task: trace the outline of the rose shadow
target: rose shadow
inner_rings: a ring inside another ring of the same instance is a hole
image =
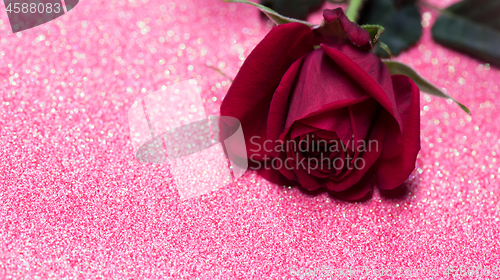
[[[411,195],[417,191],[420,180],[420,175],[416,167],[413,172],[403,184],[393,189],[387,190],[381,189],[376,185],[365,195],[359,199],[347,200],[324,188],[312,191],[304,188],[294,182],[284,178],[283,176],[272,176],[277,174],[276,173],[267,171],[264,169],[257,169],[257,174],[268,181],[281,186],[297,188],[300,192],[310,198],[316,197],[325,193],[327,193],[329,198],[338,202],[359,203],[369,202],[373,197],[375,191],[378,191],[380,198],[390,202],[398,203],[402,201],[410,199]],[[251,170],[253,166],[251,162],[249,166]]]
[[[419,177],[418,172],[416,175],[412,175],[411,178],[406,181],[398,187],[390,190],[381,189],[376,186],[362,198],[354,200],[346,200],[341,198],[337,196],[333,193],[329,191],[324,189],[320,189],[313,191],[308,190],[300,186],[292,186],[298,189],[302,193],[310,198],[315,197],[322,194],[327,193],[330,199],[340,202],[356,203],[360,203],[369,202],[373,197],[376,190],[382,199],[389,201],[396,202],[400,202],[406,200],[410,198],[412,193],[415,193],[418,187]]]
[[[373,190],[368,193],[363,197],[359,199],[353,200],[346,200],[341,198],[337,196],[333,193],[329,191],[324,189],[320,189],[313,191],[308,190],[300,186],[294,186],[292,187],[296,188],[302,193],[310,198],[312,198],[322,194],[328,194],[328,197],[333,200],[339,202],[343,202],[352,203],[361,202],[359,203],[368,202],[373,196]]]
[[[391,190],[387,190],[379,189],[380,196],[383,198],[390,200],[396,200],[398,201],[403,200],[409,197],[411,193],[410,182],[405,182],[400,186],[396,188]]]

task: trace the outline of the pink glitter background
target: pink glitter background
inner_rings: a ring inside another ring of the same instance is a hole
[[[236,182],[202,196],[181,200],[167,165],[142,164],[135,159],[130,141],[127,112],[135,99],[169,85],[194,78],[201,88],[206,114],[216,114],[230,83],[229,79],[209,67],[217,67],[232,78],[253,48],[270,29],[254,7],[241,4],[227,4],[217,0],[112,0],[108,1],[84,0],[65,16],[21,34],[8,34],[9,27],[6,12],[0,14],[0,279],[299,279],[290,272],[322,268],[347,269],[363,266],[388,269],[439,269],[440,277],[421,276],[430,279],[449,279],[441,272],[451,266],[500,266],[499,240],[500,122],[498,90],[500,71],[496,68],[436,44],[431,40],[430,29],[437,16],[435,12],[423,8],[424,35],[417,45],[396,58],[413,66],[424,76],[469,107],[473,113],[472,118],[449,101],[421,94],[422,149],[417,162],[417,168],[409,179],[406,190],[396,197],[374,192],[373,197],[365,202],[347,203],[323,194],[311,195],[294,188],[270,184],[250,170]],[[454,2],[433,0],[434,4],[443,8]],[[318,22],[320,15],[316,13],[311,20]],[[343,278],[377,278],[372,276],[354,277]]]

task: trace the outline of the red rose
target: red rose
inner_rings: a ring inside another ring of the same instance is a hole
[[[234,117],[241,121],[246,143],[246,154],[251,164],[258,167],[264,177],[276,183],[300,185],[309,191],[325,187],[336,196],[349,200],[360,199],[369,193],[376,184],[382,189],[393,189],[403,184],[415,167],[416,158],[420,148],[420,135],[419,89],[410,78],[400,75],[391,76],[385,64],[369,50],[372,46],[369,32],[348,20],[341,9],[324,11],[325,24],[318,28],[312,28],[300,23],[290,23],[277,26],[258,44],[240,69],[221,106],[221,115]],[[311,166],[322,160],[322,166]]]

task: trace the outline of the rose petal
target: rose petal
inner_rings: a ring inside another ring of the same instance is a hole
[[[261,137],[259,141],[254,141],[262,144],[267,138],[266,127],[269,110],[272,98],[282,78],[293,63],[298,59],[309,52],[313,49],[313,35],[311,29],[306,25],[299,23],[290,23],[277,26],[270,31],[267,35],[255,48],[246,60],[236,76],[234,81],[221,105],[221,115],[234,117],[240,120],[243,130],[245,141],[249,142],[250,138],[254,136]],[[248,147],[247,150],[249,158],[254,153],[248,150],[252,147]],[[262,159],[262,155],[259,154],[256,158]]]
[[[294,139],[298,137],[304,136],[308,134],[313,132],[318,131],[318,129],[312,126],[305,124],[301,122],[297,122],[295,123],[294,123],[289,131],[288,135],[289,137],[282,135],[280,139],[286,139],[284,138]]]
[[[400,117],[397,110],[391,77],[389,71],[383,62],[377,56],[372,53],[357,50],[347,45],[333,47],[322,44],[321,47],[328,56],[334,61],[351,77],[355,80],[355,83],[365,89],[367,93],[377,100],[398,122],[400,129],[402,129]]]
[[[286,119],[288,114],[289,98],[292,92],[293,87],[296,83],[298,74],[302,66],[303,58],[301,58],[295,61],[282,78],[280,83],[274,94],[271,102],[267,124],[267,135],[268,139],[275,140],[279,139],[280,135],[284,132]]]
[[[385,160],[390,159],[400,154],[404,148],[401,144],[401,132],[398,124],[394,119],[388,112],[384,111],[381,115],[382,120],[385,124],[386,122],[387,132],[383,145],[383,147],[388,147],[383,149],[380,158]]]
[[[386,134],[386,124],[377,117],[376,121],[371,130],[367,142],[366,152],[361,153],[363,154],[357,158],[363,158],[363,161],[360,160],[356,166],[360,168],[355,168],[354,163],[349,167],[353,169],[348,176],[336,178],[331,178],[331,181],[327,185],[328,189],[336,192],[345,190],[358,183],[376,163],[380,156],[382,148],[382,144],[384,141]]]
[[[301,187],[302,187],[308,190],[313,191],[321,188],[324,187],[328,179],[323,179],[313,176],[309,173],[308,168],[313,168],[312,164],[310,165],[309,166],[308,159],[309,158],[305,158],[298,154],[300,159],[298,163],[301,167],[296,169],[295,168],[294,172]],[[305,170],[303,167],[301,166],[305,166]]]
[[[393,189],[403,184],[415,168],[416,158],[420,149],[420,116],[419,89],[411,79],[405,76],[399,75],[392,76],[396,96],[397,106],[400,113],[403,126],[401,138],[401,153],[398,155],[388,160],[381,159],[378,164],[377,175],[380,189]],[[389,149],[392,147],[384,146],[384,149]]]
[[[351,201],[361,200],[371,193],[376,182],[375,178],[370,170],[370,173],[363,177],[363,179],[349,189],[339,192],[331,192],[333,196],[337,197],[344,200]]]
[[[368,32],[355,23],[350,21],[344,13],[341,7],[336,9],[325,9],[323,12],[323,16],[325,20],[323,25],[314,30],[316,37],[317,44],[324,43],[336,43],[334,44],[351,43],[358,47],[363,47],[367,49],[372,48],[371,38]],[[349,39],[347,43],[345,39]]]
[[[312,52],[305,58],[297,82],[290,100],[290,105],[285,127],[285,132],[296,121],[312,115],[319,114],[324,106],[338,104],[345,107],[345,104],[351,104],[356,103],[367,98],[367,94],[365,90],[359,86],[357,82],[351,77],[345,73],[345,71],[336,64],[320,49]]]
[[[371,130],[377,120],[380,122],[380,118],[377,118],[380,114],[381,107],[373,98],[355,105],[348,107],[350,112],[351,120],[351,125],[355,127],[356,134],[352,135],[354,137],[345,143],[348,148],[348,153],[351,159],[351,162],[355,162],[358,157],[363,158],[363,150],[372,148],[370,144],[370,139],[366,136]],[[350,174],[353,169],[345,169],[341,175],[336,177],[334,181],[339,181]],[[381,147],[383,143],[379,143]]]
[[[345,145],[351,146],[352,138],[353,133],[349,113],[346,107],[331,111],[327,111],[323,113],[302,119],[300,122],[325,131],[335,132]],[[355,121],[357,135],[359,140],[365,140],[371,128],[375,116],[380,106],[373,98],[369,98],[369,99],[353,105],[347,106],[352,108]]]
[[[316,128],[320,130],[335,132],[341,140],[345,143],[352,138],[352,131],[350,123],[349,114],[347,108],[341,108],[336,110],[331,111],[305,118],[299,121],[300,122]]]
[[[382,108],[378,102],[372,98],[367,100],[350,106],[352,110],[355,122],[357,135],[360,140],[366,140],[369,132],[374,124],[374,121],[380,110]]]

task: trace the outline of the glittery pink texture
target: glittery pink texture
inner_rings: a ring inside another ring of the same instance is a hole
[[[488,266],[495,274],[494,266],[500,266],[499,251],[500,120],[498,90],[500,71],[496,68],[436,44],[431,39],[430,28],[438,15],[433,11],[423,10],[424,36],[417,45],[396,59],[414,66],[424,76],[468,106],[474,114],[470,117],[449,101],[421,94],[422,147],[415,171],[398,197],[377,192],[367,202],[347,203],[322,194],[307,194],[298,189],[270,184],[253,172],[248,172],[236,182],[204,195],[182,201],[168,166],[141,163],[134,159],[127,114],[135,99],[169,85],[194,78],[199,86],[207,115],[216,114],[231,81],[213,69],[220,69],[230,77],[234,77],[245,58],[270,29],[254,7],[211,0],[120,0],[100,1],[86,0],[68,14],[23,34],[8,34],[9,25],[4,9],[0,16],[0,279],[319,279],[305,274],[324,266],[333,269],[353,269],[357,266],[398,270],[419,269],[426,271],[437,268],[441,276],[422,276],[418,279],[450,279],[444,273],[450,266]],[[341,279],[377,278],[366,276],[341,276]],[[440,7],[447,7],[452,1],[434,1]]]

